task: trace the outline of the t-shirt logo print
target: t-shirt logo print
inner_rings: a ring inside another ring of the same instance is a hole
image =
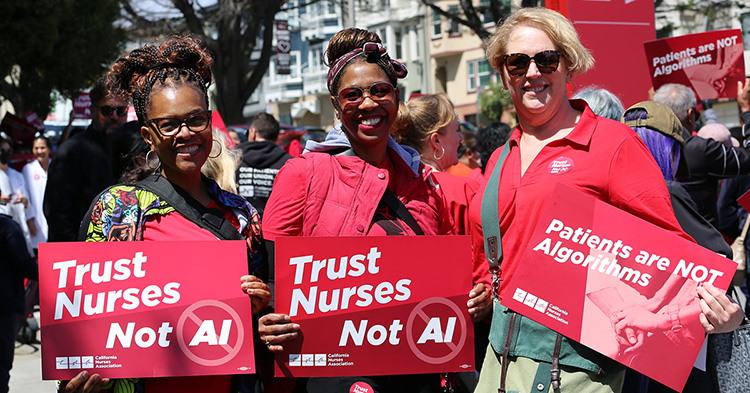
[[[550,174],[557,175],[561,175],[566,173],[572,170],[574,166],[574,162],[571,158],[567,157],[562,157],[562,156],[555,159],[549,164],[548,169]]]

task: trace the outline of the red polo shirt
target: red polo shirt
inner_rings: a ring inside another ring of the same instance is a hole
[[[538,154],[522,177],[519,143],[522,131],[518,126],[509,140],[510,150],[501,172],[498,203],[503,252],[501,268],[501,296],[509,277],[513,276],[553,189],[557,183],[563,183],[588,194],[692,241],[682,230],[675,217],[665,181],[649,150],[638,136],[627,125],[594,115],[582,100],[571,100],[571,106],[584,112],[577,125],[566,137],[549,143]],[[470,215],[474,260],[474,280],[488,285],[491,279],[484,253],[483,235],[481,228],[481,201],[484,191],[484,184],[478,191],[470,206]],[[489,176],[499,157],[501,149],[497,149],[489,161],[485,173]]]

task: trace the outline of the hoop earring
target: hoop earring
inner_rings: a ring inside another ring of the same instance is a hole
[[[212,145],[212,149],[209,155],[209,158],[216,158],[222,154],[223,149],[222,145],[218,140],[214,139]],[[218,144],[218,153],[214,155],[210,155],[217,149],[214,149],[214,146],[217,146]]]
[[[571,80],[571,82],[569,82],[573,84],[573,86],[572,90],[567,90],[567,86],[566,88],[566,92],[570,94],[571,94],[576,91],[578,87],[576,82],[575,80]]]
[[[500,93],[501,97],[506,99],[510,99],[511,97],[509,90],[506,88],[502,89],[501,89]],[[503,92],[507,92],[507,98],[503,93]]]
[[[152,165],[152,159],[151,161],[149,155],[155,151],[151,150],[148,150],[145,157],[146,165],[148,169],[153,169],[155,173],[160,167],[161,162],[160,161],[158,157],[158,155],[156,155],[156,166]]]
[[[433,151],[433,157],[436,161],[442,159],[445,153],[445,151],[444,147],[441,147],[441,156],[437,158],[436,151]]]

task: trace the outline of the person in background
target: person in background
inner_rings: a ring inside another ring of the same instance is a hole
[[[690,175],[690,179],[676,179],[685,185],[687,190],[698,207],[699,211],[714,227],[718,227],[717,210],[717,198],[720,180],[750,174],[750,151],[746,149],[750,143],[750,131],[747,127],[743,128],[743,140],[740,144],[745,148],[736,148],[724,145],[711,139],[705,139],[693,134],[696,130],[695,125],[698,115],[696,107],[697,103],[694,92],[688,87],[680,84],[667,84],[662,86],[655,92],[654,101],[669,106],[677,116],[684,128],[685,154],[688,163]],[[750,77],[744,83],[738,82],[737,98],[740,108],[742,118],[750,120]]]
[[[88,241],[207,241],[241,239],[246,241],[248,274],[240,278],[242,291],[248,293],[253,315],[267,308],[271,296],[268,287],[258,276],[267,274],[267,262],[263,259],[260,220],[254,208],[240,196],[221,190],[215,182],[201,174],[201,169],[208,157],[218,155],[214,148],[207,91],[212,79],[211,58],[198,40],[188,36],[174,36],[167,40],[147,45],[122,56],[113,66],[109,74],[120,89],[132,98],[141,127],[141,135],[149,147],[148,155],[157,157],[159,161],[145,160],[154,165],[155,174],[134,185],[118,185],[107,188],[93,202],[81,226],[80,237]],[[252,390],[255,382],[253,375],[223,375],[165,378],[131,378],[111,380],[83,371],[70,381],[61,384],[61,390],[67,392],[96,392],[104,389],[109,392],[231,392]],[[221,261],[206,260],[204,269],[221,269]],[[174,260],[174,269],[180,269],[180,261]],[[129,214],[116,214],[125,209]]]
[[[462,141],[458,150],[458,162],[455,164],[444,170],[446,173],[462,177],[468,177],[474,169],[478,168],[480,164],[479,158],[479,154],[476,147],[476,133],[472,131],[466,130],[460,132],[462,136]]]
[[[702,127],[700,129],[697,134],[700,137],[706,139],[712,139],[728,147],[739,147],[739,142],[732,135],[729,129],[722,124],[716,122],[714,123],[709,123]]]
[[[624,111],[623,105],[619,98],[608,90],[594,86],[588,86],[578,91],[571,99],[581,99],[587,102],[588,106],[595,114],[612,120],[619,121],[621,118]]]
[[[32,247],[36,250],[38,247],[38,243],[47,241],[48,228],[46,218],[43,212],[43,201],[47,180],[47,173],[50,162],[51,145],[50,140],[43,136],[34,138],[32,148],[35,159],[24,166],[22,172],[29,194],[30,203],[35,210],[33,221],[29,228],[32,243]]]
[[[700,215],[694,202],[683,186],[674,179],[678,177],[685,177],[688,166],[684,154],[683,126],[668,106],[651,101],[645,101],[629,107],[622,118],[623,122],[632,127],[650,150],[666,181],[675,215],[682,228],[700,245],[730,259],[733,252],[722,236],[705,218]],[[693,296],[693,291],[679,291],[683,297],[682,302],[677,295],[660,295],[668,286],[664,285],[653,297],[642,306],[649,314],[641,314],[639,321],[629,326],[636,327],[648,320],[659,322],[652,325],[671,328],[670,318],[664,303],[669,299],[674,305],[687,304]],[[740,307],[715,288],[707,289],[714,292],[714,297],[720,305],[716,310],[717,317],[731,321],[729,328],[740,323],[743,317]],[[674,391],[659,383],[628,369],[626,384],[641,386],[641,389],[629,388],[624,391],[657,393]],[[693,368],[683,392],[703,393],[713,389],[709,373]],[[659,359],[644,357],[636,360],[646,362],[643,368],[659,367]],[[698,344],[703,341],[703,331],[692,332]],[[663,336],[654,334],[651,339],[659,339]],[[678,288],[673,288],[676,294]]]
[[[511,132],[510,126],[504,123],[499,122],[495,122],[479,130],[477,134],[476,146],[479,153],[480,167],[474,170],[470,176],[477,184],[484,184],[489,176],[485,171],[487,163],[495,150],[505,144]]]
[[[402,106],[397,120],[390,131],[397,143],[414,148],[420,154],[421,160],[424,164],[432,169],[432,173],[446,197],[457,234],[463,235],[468,233],[468,210],[469,202],[473,197],[476,190],[476,184],[468,182],[466,178],[445,172],[459,162],[458,153],[463,140],[462,134],[459,130],[459,121],[453,105],[447,95],[442,93],[415,97]]]
[[[508,155],[500,162],[501,150],[494,152],[486,168],[490,173],[498,167],[497,200],[483,201],[484,189],[479,190],[470,207],[476,281],[488,284],[495,278],[500,280],[495,296],[500,300],[508,295],[509,283],[518,267],[532,262],[521,258],[557,184],[564,184],[601,200],[689,240],[674,216],[665,182],[649,151],[635,133],[624,124],[595,115],[583,100],[568,100],[566,84],[592,67],[594,60],[580,42],[573,24],[558,12],[543,8],[523,8],[516,11],[499,26],[487,44],[487,56],[492,66],[498,70],[513,102],[519,121],[507,144]],[[494,310],[488,348],[476,392],[520,391],[591,392],[620,392],[624,378],[624,367],[613,360],[506,308],[498,301]],[[498,269],[489,270],[489,261],[493,256],[484,254],[484,225],[499,225],[503,253]],[[700,318],[705,330],[713,332],[727,331],[724,323],[708,312]],[[481,209],[483,202],[498,208],[499,223],[483,223]],[[697,295],[709,302],[715,301],[713,293],[698,289]],[[567,168],[561,175],[559,167]]]
[[[255,115],[247,132],[248,141],[239,145],[239,149],[242,155],[239,167],[236,172],[239,194],[249,201],[258,210],[262,217],[266,204],[271,193],[274,181],[280,169],[292,156],[276,144],[280,130],[279,122],[271,115],[266,113],[260,113]]]
[[[213,130],[213,137],[220,151],[217,156],[209,156],[201,170],[204,175],[216,181],[219,186],[222,190],[236,194],[237,192],[237,183],[235,177],[235,173],[239,163],[240,155],[239,151],[228,147],[229,140],[226,134],[218,130]]]
[[[265,212],[264,233],[271,256],[278,236],[369,236],[400,235],[413,236],[422,231],[426,235],[453,234],[454,230],[444,196],[431,180],[431,171],[410,153],[394,141],[389,134],[398,114],[399,102],[398,77],[406,77],[406,66],[391,59],[377,34],[365,30],[350,28],[338,32],[331,38],[327,50],[329,69],[327,84],[336,116],[341,122],[344,140],[335,140],[340,148],[346,140],[350,148],[334,156],[322,144],[306,145],[312,151],[287,162],[279,172]],[[358,383],[366,383],[376,392],[442,392],[440,377],[436,374],[371,376],[298,379],[295,392],[349,392]],[[288,314],[270,313],[259,318],[259,335],[271,352],[283,351],[286,340],[299,339],[301,327]],[[483,284],[471,289],[467,305],[470,315],[475,315],[491,304]],[[383,196],[390,192],[406,209],[393,208]],[[436,265],[448,267],[455,261],[434,261]]]
[[[238,133],[233,129],[229,129],[228,131],[228,135],[231,141],[232,141],[231,146],[232,148],[236,148],[241,144],[241,140]]]
[[[8,384],[14,356],[16,334],[19,327],[18,322],[23,320],[25,310],[24,301],[24,278],[38,280],[38,267],[36,261],[27,250],[24,237],[21,228],[10,216],[0,213],[0,393],[7,393],[9,389]]]
[[[97,194],[107,187],[115,184],[116,178],[113,169],[112,147],[109,138],[113,131],[126,122],[128,103],[126,99],[108,86],[106,78],[101,78],[90,92],[92,122],[85,132],[69,138],[57,151],[48,171],[48,182],[45,192],[43,209],[49,226],[48,241],[52,242],[75,241],[81,221],[88,208],[91,201]]]
[[[11,157],[13,153],[13,146],[10,140],[0,138],[0,214],[5,214],[13,217],[14,221],[21,227],[28,251],[33,254],[32,235],[36,233],[36,229],[34,220],[36,210],[30,202],[28,190],[23,175],[10,166]]]

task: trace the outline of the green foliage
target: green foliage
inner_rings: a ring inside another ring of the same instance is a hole
[[[502,83],[492,83],[488,89],[481,93],[479,100],[479,105],[481,114],[493,122],[500,121],[504,109],[512,105],[512,101],[509,97],[509,93],[507,92],[503,94],[504,87]]]
[[[119,0],[3,0],[0,4],[0,46],[0,71],[5,79],[0,82],[0,96],[12,103],[17,114],[31,109],[44,118],[52,105],[52,91],[57,90],[65,97],[72,97],[81,90],[89,87],[104,74],[119,53],[125,37],[123,30],[113,24],[119,18]]]

